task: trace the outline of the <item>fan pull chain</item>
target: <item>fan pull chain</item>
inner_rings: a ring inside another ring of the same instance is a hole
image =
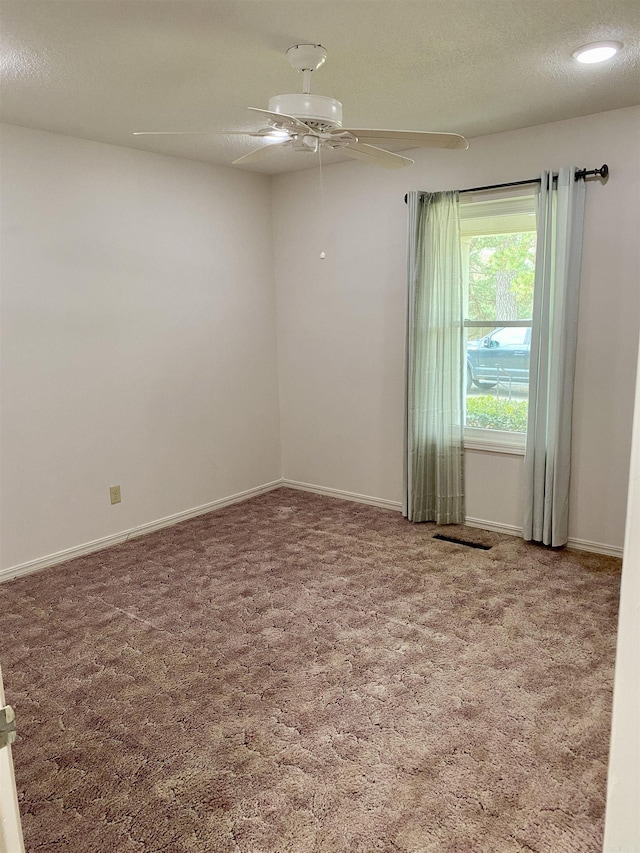
[[[320,208],[321,226],[320,231],[322,238],[322,243],[326,242],[326,220],[325,209],[324,186],[322,164],[322,148],[320,144],[318,147],[319,167],[319,178],[320,200]],[[326,258],[326,253],[322,249],[319,256],[321,260]]]

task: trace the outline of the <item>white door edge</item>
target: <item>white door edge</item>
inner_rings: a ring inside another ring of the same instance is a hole
[[[9,745],[0,749],[0,853],[25,853],[24,844],[19,811],[11,749]],[[5,701],[1,667],[0,670],[0,707],[4,707]]]

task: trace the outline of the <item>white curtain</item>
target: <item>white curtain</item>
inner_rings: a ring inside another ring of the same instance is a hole
[[[523,529],[523,538],[554,546],[566,545],[568,538],[569,492],[573,390],[576,352],[578,307],[585,195],[585,180],[575,180],[575,167],[562,169],[556,176],[550,172],[542,172],[538,210],[536,271],[532,325],[528,422],[525,461],[525,515]]]
[[[408,280],[404,481],[403,513],[411,521],[433,521],[443,524],[464,522],[464,400],[463,381],[464,353],[463,296],[458,192],[430,193],[408,195],[409,234],[408,239]]]

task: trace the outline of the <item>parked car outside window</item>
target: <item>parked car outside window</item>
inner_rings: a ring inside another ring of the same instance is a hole
[[[467,389],[473,387],[494,386],[500,381],[509,380],[516,383],[529,384],[529,374],[531,327],[499,327],[477,340],[467,342]]]

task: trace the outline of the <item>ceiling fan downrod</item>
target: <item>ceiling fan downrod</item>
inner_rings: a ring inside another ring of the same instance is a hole
[[[310,94],[311,90],[311,72],[318,69],[326,61],[327,51],[323,46],[318,44],[298,44],[289,48],[286,53],[289,63],[294,69],[303,74],[303,94]]]
[[[312,71],[317,70],[326,60],[327,50],[320,44],[297,44],[287,50],[287,59],[293,68],[303,74],[303,92],[299,94],[286,94],[273,96],[269,101],[268,111],[283,115],[294,116],[309,125],[313,130],[324,131],[342,127],[342,103],[336,99],[310,93],[310,80]]]

